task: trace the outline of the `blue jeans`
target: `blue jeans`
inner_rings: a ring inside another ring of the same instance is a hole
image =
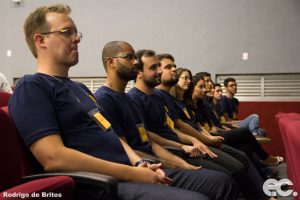
[[[253,135],[260,135],[264,136],[265,132],[266,131],[258,127],[259,125],[259,116],[256,114],[252,114],[250,115],[246,118],[241,121],[236,123],[237,126],[247,128],[251,131]]]

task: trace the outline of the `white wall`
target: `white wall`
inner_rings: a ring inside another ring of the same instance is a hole
[[[71,76],[105,76],[101,61],[101,52],[104,45],[111,40],[125,40],[132,44],[136,50],[144,48],[152,49],[159,53],[170,53],[174,55],[178,66],[190,68],[194,73],[200,71],[208,71],[213,74],[220,73],[263,73],[300,72],[300,0],[294,0],[81,0],[22,0],[22,4],[17,4],[10,0],[0,0],[0,22],[1,26],[0,37],[1,42],[0,49],[0,71],[6,75],[12,84],[13,77],[18,77],[35,72],[35,61],[25,43],[22,27],[26,16],[37,6],[60,2],[70,5],[72,9],[72,16],[78,28],[84,35],[83,40],[79,45],[80,55],[80,60],[77,66],[73,67],[71,71]],[[249,52],[249,61],[242,61],[242,52]],[[12,57],[6,57],[6,50],[12,50]]]

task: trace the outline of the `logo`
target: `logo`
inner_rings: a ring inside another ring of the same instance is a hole
[[[289,196],[292,194],[294,197],[298,195],[298,192],[294,191],[291,189],[293,185],[292,181],[291,181],[288,179],[282,179],[278,181],[279,180],[273,179],[269,179],[265,181],[263,185],[263,190],[266,195],[271,196],[278,196],[276,195],[285,196]]]

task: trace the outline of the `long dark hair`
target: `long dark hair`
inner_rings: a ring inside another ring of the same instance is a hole
[[[193,109],[196,109],[194,108],[198,105],[194,105],[196,104],[194,103],[192,97],[194,90],[195,87],[200,80],[203,80],[204,82],[204,79],[202,75],[198,74],[197,74],[192,78],[191,83],[189,88],[189,92],[190,91],[188,96],[187,97],[186,101],[188,106]]]
[[[177,85],[179,84],[177,84],[173,86],[170,91],[170,94],[176,98],[177,100],[182,101],[183,101],[183,103],[187,104],[188,97],[190,96],[190,86],[187,91],[184,92],[183,99],[180,98],[179,94],[179,90],[181,90],[181,88]],[[178,68],[177,67],[176,72],[179,78],[183,72],[188,72],[192,80],[192,74],[190,70],[186,68]],[[191,83],[192,85],[192,81],[191,79]]]

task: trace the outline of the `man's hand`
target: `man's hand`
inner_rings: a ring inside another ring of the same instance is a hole
[[[186,154],[187,154],[191,157],[198,157],[202,154],[201,153],[198,148],[194,146],[182,145],[182,148]]]
[[[219,136],[206,136],[208,137],[210,141],[209,145],[214,147],[219,148],[222,146],[224,139],[223,137]]]
[[[211,133],[215,133],[219,131],[218,130],[214,125],[210,130],[209,132]]]
[[[150,170],[154,173],[155,176],[150,176],[149,179],[150,183],[157,183],[166,185],[170,185],[173,181],[173,180],[165,176],[165,175],[164,171],[160,169],[161,165],[161,163],[157,164],[152,164],[142,163],[136,168],[144,168]],[[148,175],[144,174],[146,175],[141,175],[144,176],[146,179]],[[152,182],[153,181],[155,182]]]
[[[214,153],[204,144],[198,140],[197,140],[193,141],[194,148],[195,147],[197,147],[199,151],[203,154],[206,154],[212,158],[217,158],[218,156]]]

